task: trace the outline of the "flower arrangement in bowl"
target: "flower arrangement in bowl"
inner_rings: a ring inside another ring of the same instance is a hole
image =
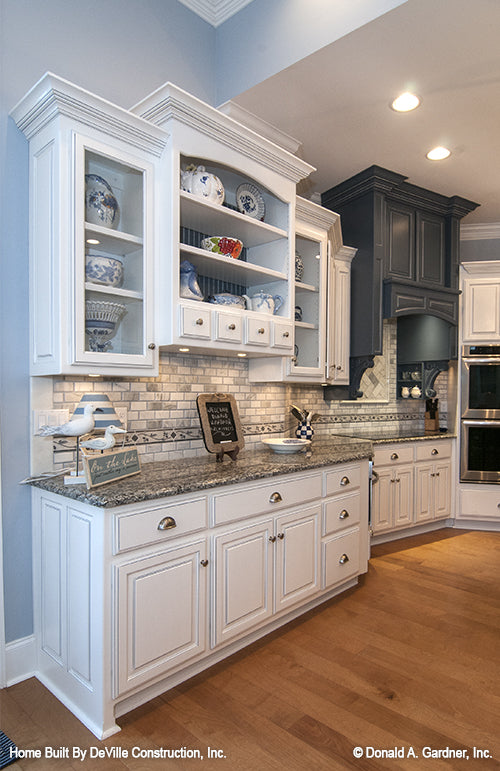
[[[206,250],[212,252],[236,259],[239,258],[244,244],[238,239],[225,236],[213,236],[205,238],[201,241],[201,247]]]
[[[106,352],[111,346],[111,339],[116,333],[119,324],[126,312],[126,307],[124,304],[102,301],[86,300],[86,309],[85,330],[89,337],[89,347],[92,352]]]

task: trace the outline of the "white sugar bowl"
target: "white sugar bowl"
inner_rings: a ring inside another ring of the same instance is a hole
[[[207,172],[204,166],[199,166],[189,165],[185,171],[181,171],[181,189],[186,192],[205,198],[209,201],[216,204],[222,204],[225,196],[225,191],[221,181],[218,177],[211,173]]]

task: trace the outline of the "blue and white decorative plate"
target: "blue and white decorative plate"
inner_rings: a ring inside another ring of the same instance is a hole
[[[250,183],[241,183],[236,190],[236,202],[239,211],[253,218],[261,220],[265,217],[265,203],[261,193],[257,187]]]

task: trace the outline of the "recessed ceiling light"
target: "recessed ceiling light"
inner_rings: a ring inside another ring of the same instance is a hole
[[[426,157],[430,160],[443,160],[451,155],[451,151],[443,146],[438,146],[427,152]]]
[[[402,112],[407,112],[413,110],[419,106],[421,102],[420,98],[414,94],[409,92],[405,92],[399,96],[392,102],[391,106],[395,111]]]

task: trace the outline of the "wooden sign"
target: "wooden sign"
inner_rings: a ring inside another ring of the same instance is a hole
[[[82,451],[84,466],[84,471],[88,489],[102,485],[140,473],[140,464],[137,448],[124,448],[118,450],[100,453],[85,453]]]
[[[222,461],[225,453],[235,460],[239,451],[244,445],[243,432],[234,395],[229,394],[213,393],[211,394],[200,394],[197,398],[197,405],[205,446],[208,452],[216,453],[218,461]]]

